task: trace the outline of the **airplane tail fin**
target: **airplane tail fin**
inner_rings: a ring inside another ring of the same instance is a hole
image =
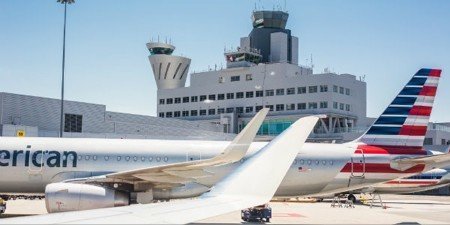
[[[441,69],[420,69],[406,85],[378,119],[374,123],[370,128],[358,141],[362,142],[368,145],[402,147],[415,147],[422,148],[434,101],[441,73]]]

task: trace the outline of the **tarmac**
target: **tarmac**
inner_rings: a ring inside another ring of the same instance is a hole
[[[377,203],[372,208],[367,204],[358,203],[354,205],[356,207],[331,207],[332,201],[330,200],[322,202],[311,203],[305,202],[271,202],[273,216],[271,220],[272,224],[450,224],[450,196],[399,195],[382,195],[386,208]],[[46,214],[45,204],[44,200],[15,200],[13,201],[8,201],[6,214],[0,215],[0,222],[1,218],[22,216],[42,214]],[[197,224],[240,224],[244,223],[240,217],[240,211],[235,212],[211,218],[197,222]]]

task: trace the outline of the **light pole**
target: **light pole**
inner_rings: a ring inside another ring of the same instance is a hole
[[[62,68],[61,87],[61,100],[60,119],[60,137],[63,137],[64,111],[64,90],[65,70],[65,49],[66,29],[66,22],[67,8],[67,4],[71,4],[75,2],[75,0],[57,0],[58,3],[64,4],[64,19],[63,38],[63,44],[62,63]]]

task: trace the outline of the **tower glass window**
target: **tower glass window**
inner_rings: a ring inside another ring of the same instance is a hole
[[[181,112],[179,111],[175,111],[174,113],[174,117],[180,117],[181,116]]]
[[[216,100],[216,95],[212,94],[213,95],[209,95],[208,98],[210,100]]]
[[[234,93],[227,93],[227,99],[234,99]]]
[[[200,110],[200,116],[205,116],[206,114],[206,110]]]
[[[217,96],[218,100],[224,100],[225,98],[225,94],[218,94],[218,98]]]
[[[250,92],[246,92],[246,98],[253,98],[254,96],[254,92],[252,91],[248,91]]]
[[[200,95],[200,100],[201,102],[206,100],[207,96],[205,95]]]
[[[218,108],[217,112],[218,114],[222,114],[225,113],[225,109],[223,108]]]
[[[284,111],[284,104],[277,104],[276,107],[276,111]]]
[[[189,115],[189,111],[183,111],[182,114],[183,117],[188,117]]]
[[[305,110],[306,108],[306,103],[298,103],[297,105],[297,109],[300,110]]]
[[[160,99],[159,102],[160,105],[164,105],[165,103],[165,99]]]
[[[196,110],[191,110],[191,116],[197,116],[198,115],[198,111]]]
[[[214,109],[209,109],[208,111],[208,115],[215,115],[216,114],[216,110]]]
[[[328,102],[324,101],[320,102],[320,108],[328,108]]]
[[[198,96],[191,96],[191,102],[198,102]]]
[[[246,108],[246,113],[252,113],[253,111],[253,107],[251,106],[247,107]]]
[[[290,110],[288,111],[292,110],[295,110],[295,104],[286,104],[286,110]]]
[[[326,85],[320,85],[320,92],[328,92],[328,86]]]
[[[65,114],[64,123],[64,132],[82,133],[82,123],[83,117],[82,115],[70,114]]]
[[[315,102],[311,102],[309,103],[308,104],[308,109],[317,109],[318,107],[317,103]]]
[[[244,93],[242,92],[237,92],[236,95],[236,99],[240,99],[244,97]]]
[[[243,113],[243,109],[244,111],[243,107],[236,107],[236,113]]]
[[[181,103],[181,98],[175,98],[174,100],[175,104],[177,104]]]
[[[189,103],[189,97],[183,97],[183,103]]]
[[[168,98],[166,101],[166,104],[173,104],[173,99],[172,98]]]

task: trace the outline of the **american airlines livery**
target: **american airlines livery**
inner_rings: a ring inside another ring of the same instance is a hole
[[[232,142],[216,141],[126,140],[51,138],[0,138],[0,193],[6,194],[21,193],[45,193],[47,210],[51,213],[128,205],[132,203],[148,203],[157,200],[194,197],[209,191],[218,182],[269,143],[252,141],[267,112],[267,108],[260,111]],[[284,178],[275,195],[281,197],[315,196],[349,192],[392,180],[415,175],[436,168],[444,167],[450,164],[450,154],[433,155],[422,148],[441,73],[440,69],[420,69],[411,79],[364,135],[354,141],[341,144],[305,143]],[[266,166],[271,167],[277,162],[270,162]],[[280,154],[288,149],[279,149]]]

